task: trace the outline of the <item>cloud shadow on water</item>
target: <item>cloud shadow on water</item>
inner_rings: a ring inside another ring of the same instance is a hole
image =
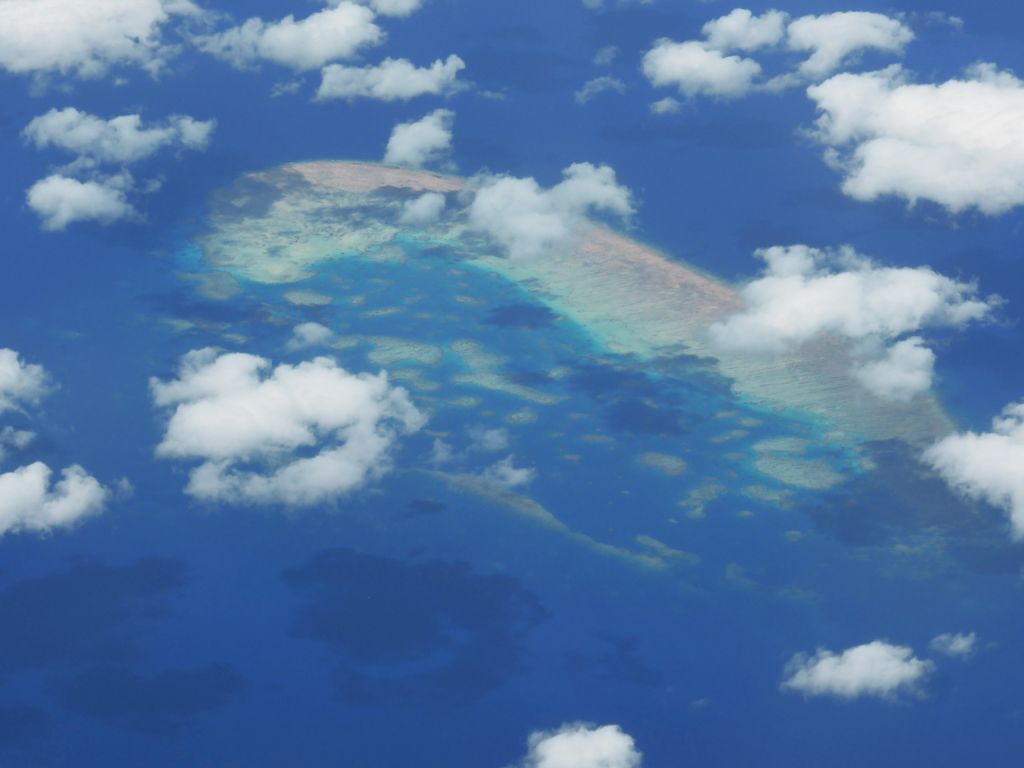
[[[491,310],[485,322],[490,325],[505,328],[515,328],[532,330],[550,327],[558,317],[550,309],[543,305],[525,304],[512,304],[495,308]]]
[[[186,567],[182,561],[158,557],[148,557],[124,566],[80,564],[63,573],[16,582],[0,591],[0,677],[13,671],[60,662],[78,662],[134,656],[133,646],[125,635],[126,625],[136,620],[153,620],[161,617],[165,610],[163,599],[187,584]]]
[[[246,688],[240,675],[228,664],[216,663],[192,669],[170,669],[148,677],[122,667],[98,667],[90,669],[63,684],[58,694],[63,706],[76,714],[123,728],[154,734],[173,734],[197,716],[223,706],[239,695]]]
[[[282,572],[284,583],[307,598],[298,610],[293,633],[300,638],[314,640],[337,652],[339,665],[335,678],[340,698],[361,706],[395,703],[434,708],[467,705],[497,687],[523,664],[528,631],[546,616],[538,598],[510,576],[477,574],[467,564],[455,562],[408,563],[340,548],[322,551],[305,565]]]

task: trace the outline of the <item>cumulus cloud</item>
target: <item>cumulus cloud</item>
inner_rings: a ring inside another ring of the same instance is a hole
[[[930,200],[955,213],[972,207],[994,216],[1024,203],[1024,147],[1018,139],[1024,129],[1024,82],[988,63],[970,68],[964,77],[939,84],[913,84],[899,66],[864,74],[840,74],[807,90],[821,114],[816,124],[818,139],[830,147],[826,158],[844,173],[843,192],[857,200],[869,201],[891,194],[911,201]]]
[[[645,75],[654,86],[675,86],[686,97],[702,95],[724,98],[734,98],[744,95],[753,89],[761,73],[761,66],[754,60],[733,55],[727,55],[698,41],[675,42],[668,39],[661,39],[644,55],[642,67]]]
[[[989,317],[998,300],[978,298],[977,286],[948,278],[926,267],[881,267],[847,246],[830,252],[801,245],[757,250],[756,255],[767,264],[763,274],[740,290],[747,309],[711,327],[711,339],[719,349],[746,352],[781,352],[822,335],[835,335],[859,342],[866,348],[891,344],[901,336],[933,327],[960,327]],[[892,344],[882,359],[869,363],[856,374],[870,390],[894,400],[908,399],[930,382],[934,356],[916,336]]]
[[[536,476],[536,471],[529,467],[517,467],[513,456],[511,455],[485,468],[480,474],[481,479],[487,483],[501,488],[508,489],[519,487],[530,484]]]
[[[559,730],[534,732],[528,739],[529,751],[520,768],[640,768],[643,756],[637,749],[633,738],[616,725],[595,726],[583,723],[565,724]]]
[[[201,461],[191,472],[185,492],[200,500],[236,504],[276,504],[307,506],[334,501],[384,475],[391,468],[390,454],[401,436],[419,430],[426,420],[401,388],[391,386],[386,375],[352,374],[341,368],[331,358],[321,357],[293,366],[284,364],[273,367],[268,359],[245,353],[222,353],[208,347],[183,356],[176,380],[150,380],[153,402],[168,415],[165,434],[157,449],[158,457]]]
[[[20,451],[26,448],[35,438],[35,433],[25,430],[18,430],[12,427],[8,426],[0,429],[0,464],[5,460],[9,451]]]
[[[923,460],[940,474],[952,488],[969,498],[984,501],[1008,513],[1015,538],[1024,539],[1024,401],[1006,407],[1000,416],[994,419],[991,432],[977,433],[971,431],[949,435],[928,448],[923,455]]]
[[[162,39],[163,30],[174,17],[197,16],[202,12],[188,0],[21,0],[0,0],[0,67],[14,73],[42,75],[51,74],[75,75],[86,78],[101,76],[114,66],[138,66],[154,74],[162,68],[173,51]]]
[[[929,646],[932,651],[951,657],[966,659],[974,655],[977,645],[977,635],[972,631],[971,633],[947,633],[941,634],[932,639]]]
[[[811,53],[810,57],[800,65],[800,73],[812,79],[824,77],[838,69],[852,56],[864,50],[875,50],[898,54],[914,37],[913,32],[898,20],[878,13],[866,12],[838,12],[816,16],[805,16],[794,20],[788,27],[787,44],[790,50]]]
[[[240,68],[251,67],[262,59],[300,71],[317,69],[334,60],[351,58],[363,48],[379,44],[384,38],[383,32],[375,22],[375,12],[370,8],[345,0],[297,21],[291,14],[276,22],[268,22],[254,16],[239,26],[214,34],[197,37],[195,41],[199,48]]]
[[[497,243],[511,258],[533,258],[541,256],[553,248],[566,247],[587,224],[586,216],[592,212],[602,212],[626,218],[633,214],[632,195],[629,189],[618,183],[613,169],[607,165],[596,166],[589,163],[576,163],[563,170],[563,181],[548,189],[542,188],[535,179],[500,176],[477,179],[470,187],[469,226]]]
[[[386,164],[421,167],[441,159],[450,152],[452,144],[452,127],[456,113],[446,109],[438,109],[416,121],[396,125],[392,131],[387,146],[384,160]]]
[[[755,16],[749,9],[737,8],[725,16],[713,20],[705,24],[702,30],[709,47],[723,51],[730,50],[750,51],[779,44],[785,36],[788,14],[777,10],[771,10],[759,16]]]
[[[36,404],[49,390],[49,378],[42,366],[25,362],[15,350],[0,348],[0,414],[10,410],[19,410],[28,405]]]
[[[427,192],[412,200],[408,201],[404,204],[400,218],[402,224],[413,226],[424,226],[434,223],[439,220],[445,209],[447,202],[445,197],[442,193],[434,192]]]
[[[144,126],[140,114],[122,115],[106,120],[71,107],[63,109],[54,109],[33,119],[23,131],[23,137],[38,149],[57,148],[93,163],[99,162],[130,164],[147,158],[166,147],[177,147],[194,150],[202,150],[207,148],[217,121],[200,121],[188,116],[172,116],[165,121]]]
[[[72,525],[84,518],[101,512],[110,493],[80,466],[74,465],[62,471],[60,480],[52,482],[52,471],[45,463],[37,462],[0,475],[0,535],[20,531],[43,532]]]
[[[671,97],[666,97],[651,103],[650,108],[652,113],[658,115],[673,114],[679,112],[682,106],[679,101]]]
[[[933,351],[925,346],[923,338],[915,336],[895,343],[886,351],[881,359],[865,363],[857,369],[856,376],[869,391],[884,399],[905,402],[931,389],[934,372],[935,355]]]
[[[81,181],[59,174],[54,174],[35,183],[27,192],[27,204],[42,220],[43,229],[50,231],[64,230],[71,222],[94,221],[104,225],[108,225],[119,220],[137,218],[137,212],[127,199],[126,192],[131,186],[130,177],[116,176],[100,180]]]
[[[315,322],[308,322],[294,326],[292,336],[287,345],[288,349],[294,351],[325,344],[333,338],[333,331],[325,326]]]
[[[423,0],[358,0],[361,4],[370,6],[377,14],[382,16],[401,17],[406,17],[417,11],[423,5]],[[328,0],[328,5],[334,7],[339,5],[345,0]]]
[[[892,699],[902,694],[917,694],[934,667],[932,662],[916,658],[911,648],[876,640],[866,644],[847,649],[838,654],[822,648],[812,655],[797,653],[786,666],[782,690],[798,692],[806,696],[828,696],[845,699],[868,697]]]
[[[609,92],[623,93],[627,90],[625,84],[620,79],[608,76],[602,76],[592,79],[586,83],[573,95],[577,104],[585,104],[600,93]]]
[[[443,60],[437,59],[428,67],[417,67],[406,59],[385,59],[380,65],[369,67],[354,67],[335,64],[329,65],[322,70],[322,79],[316,95],[317,100],[368,98],[384,101],[407,100],[424,95],[442,95],[450,93],[458,88],[457,74],[465,68],[463,60],[454,54]]]

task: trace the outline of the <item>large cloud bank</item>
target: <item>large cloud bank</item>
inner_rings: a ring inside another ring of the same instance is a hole
[[[924,454],[924,461],[939,473],[952,488],[970,498],[984,501],[1003,510],[1008,514],[1014,535],[1018,539],[1024,538],[1024,401],[1006,407],[1000,416],[994,420],[991,431],[980,433],[969,431],[948,436],[930,447]]]
[[[190,352],[182,359],[176,380],[150,380],[154,403],[168,414],[166,432],[156,451],[159,457],[202,462],[192,472],[185,492],[200,500],[236,504],[278,504],[305,506],[334,501],[378,478],[391,468],[390,454],[401,436],[417,431],[426,421],[402,389],[391,386],[386,375],[351,374],[338,366],[331,358],[321,357],[295,365],[272,366],[270,360],[246,353],[222,353],[210,348]]]
[[[1000,72],[992,64],[978,64],[969,69],[964,77],[937,84],[914,84],[899,66],[864,74],[840,74],[807,90],[821,114],[817,122],[817,138],[829,147],[827,158],[844,173],[843,192],[856,199],[867,201],[891,195],[910,201],[929,200],[957,213],[973,207],[986,214],[999,214],[1024,203],[1024,145],[1019,141],[1024,127],[1024,82],[1008,72]]]
[[[831,252],[798,245],[761,249],[755,254],[767,265],[763,273],[740,290],[747,309],[711,327],[712,341],[718,349],[752,353],[780,353],[825,334],[843,337],[859,344],[864,355],[882,347],[882,357],[867,360],[856,375],[870,390],[887,399],[905,400],[930,387],[934,356],[919,336],[902,337],[936,327],[960,328],[990,316],[997,300],[979,298],[976,286],[943,276],[927,267],[883,267],[845,247]]]
[[[471,199],[468,210],[470,227],[488,237],[512,258],[538,258],[554,248],[567,246],[586,224],[586,218],[590,213],[601,212],[628,218],[633,212],[632,194],[628,188],[618,183],[614,170],[607,165],[596,166],[589,163],[576,163],[563,170],[563,181],[545,190],[535,179],[502,176],[477,178],[471,186]]]
[[[821,648],[814,655],[798,654],[787,664],[782,689],[810,696],[827,696],[845,699],[868,697],[891,699],[903,694],[916,694],[934,668],[933,662],[916,658],[911,648],[877,640],[837,653]]]
[[[520,768],[639,768],[642,763],[642,755],[636,748],[634,739],[615,725],[595,726],[587,724],[577,723],[565,725],[554,731],[535,732],[529,738],[529,751]]]

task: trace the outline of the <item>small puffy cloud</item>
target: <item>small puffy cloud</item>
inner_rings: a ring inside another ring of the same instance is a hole
[[[142,160],[168,146],[202,151],[207,147],[216,125],[215,121],[200,121],[188,116],[173,116],[165,121],[144,126],[140,114],[121,115],[108,120],[71,108],[52,110],[32,120],[23,131],[23,137],[37,148],[57,148],[93,163],[102,162],[128,164]]]
[[[6,411],[20,409],[24,406],[37,403],[49,390],[49,378],[43,366],[24,362],[15,350],[0,348],[0,415]]]
[[[948,278],[926,267],[881,267],[847,246],[831,252],[800,245],[762,249],[755,254],[767,264],[763,274],[740,290],[747,309],[711,326],[711,340],[718,349],[749,353],[781,353],[825,334],[853,340],[864,351],[886,347],[880,359],[861,361],[854,375],[873,393],[888,400],[908,400],[931,386],[935,355],[918,336],[900,340],[901,336],[935,327],[959,327],[988,318],[999,300],[979,298],[976,286]]]
[[[0,462],[3,462],[9,451],[20,451],[26,448],[35,438],[35,433],[25,430],[18,430],[12,427],[8,426],[0,430]]]
[[[176,380],[150,382],[154,403],[168,415],[165,434],[157,449],[158,457],[201,461],[191,472],[185,492],[200,500],[236,504],[277,504],[307,506],[335,501],[385,474],[391,468],[390,454],[401,436],[419,430],[425,421],[403,389],[391,386],[386,375],[352,374],[341,368],[331,358],[321,357],[295,365],[272,366],[270,360],[246,353],[221,353],[208,347],[183,356]]]
[[[810,57],[800,65],[800,73],[812,79],[824,77],[838,69],[852,56],[864,50],[874,50],[898,54],[914,37],[913,32],[897,19],[873,12],[838,12],[816,16],[805,16],[794,20],[788,27],[787,45],[792,51],[811,52]]]
[[[378,14],[382,16],[399,17],[405,17],[410,15],[419,10],[425,0],[359,0],[360,4],[367,5],[371,8]],[[334,7],[339,5],[345,0],[328,0],[327,5]]]
[[[889,339],[931,326],[960,327],[989,316],[995,301],[979,299],[976,286],[948,278],[926,267],[882,267],[846,247],[831,252],[799,245],[787,247],[776,246],[755,252],[766,265],[765,273],[740,290],[747,310],[711,327],[712,337],[718,346],[729,349],[779,351],[827,332],[852,339],[880,338]]]
[[[86,78],[97,77],[118,66],[139,66],[155,75],[173,52],[162,40],[162,30],[174,17],[196,16],[201,13],[197,6],[185,0],[0,0],[0,67],[12,73],[41,75],[52,74],[75,75]]]
[[[698,41],[675,42],[668,39],[661,39],[644,55],[642,67],[646,77],[654,86],[675,86],[686,97],[702,95],[724,98],[735,98],[746,94],[755,88],[755,84],[761,73],[761,66],[754,60],[733,55],[727,55]]]
[[[406,59],[385,59],[380,65],[368,67],[354,67],[335,64],[329,65],[322,70],[322,79],[316,95],[317,100],[368,98],[384,101],[407,100],[424,95],[444,95],[452,92],[458,88],[457,74],[465,68],[463,60],[454,54],[443,60],[437,59],[428,67],[418,68]]]
[[[59,174],[54,174],[35,183],[27,192],[27,204],[42,220],[42,227],[49,231],[60,231],[73,222],[92,221],[107,225],[119,220],[136,218],[137,213],[127,199],[126,190],[130,188],[130,179],[125,176],[116,176],[101,180],[82,181]]]
[[[288,350],[299,350],[314,346],[319,346],[325,344],[333,338],[333,331],[325,326],[315,322],[308,322],[297,325],[293,330],[292,336],[287,345]]]
[[[474,427],[469,430],[469,435],[471,442],[471,450],[486,452],[497,452],[507,450],[510,441],[508,431],[503,428],[494,428]]]
[[[441,193],[435,192],[427,192],[412,200],[408,201],[404,204],[400,218],[402,224],[412,226],[424,226],[434,223],[439,220],[445,209],[447,204],[445,196]]]
[[[388,142],[384,160],[386,164],[421,167],[441,159],[450,152],[452,144],[452,127],[456,113],[446,109],[438,109],[416,121],[396,125],[392,131]]]
[[[199,48],[240,68],[252,66],[263,59],[300,71],[317,69],[334,60],[351,58],[363,48],[381,43],[385,35],[375,22],[375,13],[370,8],[345,0],[297,21],[291,14],[276,22],[267,22],[259,18],[250,18],[241,25],[214,34],[197,37],[195,41]]]
[[[608,76],[600,76],[589,81],[583,85],[584,86],[573,95],[577,104],[585,104],[593,98],[601,93],[608,92],[625,93],[626,89],[625,83],[620,80],[620,79]]]
[[[777,45],[785,36],[788,15],[782,11],[770,10],[760,16],[755,16],[750,10],[738,8],[724,16],[704,24],[703,31],[709,47],[722,51],[731,50],[753,51],[765,47]]]
[[[955,490],[970,498],[984,501],[1008,513],[1015,538],[1024,539],[1024,402],[1009,405],[993,422],[992,431],[983,433],[967,432],[949,435],[928,448],[923,455],[923,460],[935,470]]]
[[[838,654],[822,648],[812,655],[798,654],[787,664],[781,686],[784,691],[793,691],[808,696],[828,696],[845,699],[868,697],[892,699],[902,694],[916,694],[934,668],[933,662],[916,658],[911,648],[876,640],[866,644],[850,648]]]
[[[991,64],[974,65],[962,79],[953,79],[940,84],[910,84],[899,66],[867,74],[840,74],[806,91],[821,113],[816,125],[818,139],[829,147],[826,158],[844,173],[843,192],[857,200],[870,201],[890,194],[910,201],[930,200],[955,213],[974,208],[994,216],[1024,203],[1024,145],[1018,140],[1024,128],[1024,82],[1008,72],[1000,72]]]
[[[629,189],[618,183],[613,169],[607,165],[596,166],[589,163],[575,163],[563,171],[564,180],[549,189],[542,188],[535,179],[501,176],[478,179],[470,188],[469,223],[471,228],[483,234],[500,246],[511,258],[533,258],[541,256],[553,248],[566,247],[587,223],[586,216],[592,212],[601,212],[628,218],[633,212],[632,195]]]
[[[881,359],[865,363],[856,370],[856,376],[867,389],[883,399],[904,402],[931,389],[934,371],[935,353],[925,345],[921,337],[912,337],[893,344],[885,353]]]
[[[615,60],[619,53],[619,48],[614,45],[607,45],[599,49],[595,55],[593,60],[595,65],[602,66],[608,66]]]
[[[70,526],[84,518],[101,512],[110,493],[80,466],[74,465],[62,471],[60,480],[52,482],[52,471],[45,463],[37,462],[0,475],[0,535],[14,531],[47,532],[57,528]]]
[[[510,455],[499,461],[485,468],[480,474],[481,479],[490,484],[505,489],[509,489],[526,485],[532,482],[536,475],[536,471],[529,467],[515,467],[514,457]]]
[[[650,106],[651,112],[656,115],[674,114],[680,111],[682,105],[677,99],[670,97],[666,97],[652,103]]]
[[[972,632],[967,634],[961,633],[947,633],[941,634],[932,639],[929,645],[931,651],[947,656],[964,659],[971,658],[977,649],[977,635]]]
[[[528,739],[529,751],[520,768],[640,768],[643,756],[637,749],[633,738],[616,725],[595,726],[583,723],[565,724],[559,730],[534,732]]]

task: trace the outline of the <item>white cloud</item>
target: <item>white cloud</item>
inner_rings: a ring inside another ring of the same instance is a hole
[[[417,121],[397,124],[393,129],[388,142],[384,160],[386,164],[420,167],[439,160],[450,152],[452,143],[452,127],[455,116],[454,112],[444,109],[438,109]]]
[[[940,474],[952,488],[970,498],[984,501],[1007,512],[1009,516],[1015,538],[1024,539],[1024,401],[1006,407],[1000,416],[994,419],[992,431],[984,433],[967,432],[949,435],[924,451],[923,460]]]
[[[57,148],[92,162],[103,162],[129,164],[146,158],[166,147],[178,147],[200,151],[207,147],[216,125],[215,121],[198,121],[188,116],[173,116],[161,123],[144,126],[139,114],[122,115],[106,120],[73,108],[52,110],[32,120],[23,131],[23,137],[37,148]]]
[[[498,452],[507,449],[510,443],[508,431],[503,428],[486,428],[478,426],[470,428],[468,432],[471,441],[470,450],[486,452]]]
[[[914,37],[913,32],[898,20],[881,14],[868,12],[839,12],[817,16],[804,16],[793,21],[789,24],[787,43],[792,51],[811,52],[810,57],[800,65],[800,73],[812,79],[824,77],[841,67],[851,56],[868,49],[898,54]]]
[[[1024,145],[1018,140],[1024,128],[1024,82],[1009,73],[998,71],[991,63],[973,66],[964,77],[939,84],[911,84],[898,66],[867,74],[841,74],[808,89],[808,94],[822,114],[817,121],[817,137],[831,148],[826,157],[845,173],[843,192],[857,200],[870,201],[889,194],[902,197],[913,203],[921,199],[933,201],[955,213],[973,207],[989,215],[999,214],[1024,203]]]
[[[8,426],[0,429],[0,464],[4,461],[9,451],[20,451],[27,447],[35,438],[35,433],[25,430],[18,430],[12,427]]]
[[[725,98],[740,97],[755,88],[755,82],[761,74],[761,66],[754,60],[726,54],[707,47],[704,43],[695,41],[677,42],[661,38],[643,57],[643,72],[654,86],[676,86],[682,94],[688,97],[703,95]]]
[[[894,343],[880,359],[865,363],[857,368],[856,376],[869,391],[884,399],[905,402],[931,389],[934,371],[935,355],[933,351],[924,345],[924,340],[916,336]]]
[[[831,252],[799,245],[761,249],[755,254],[767,264],[763,275],[740,289],[747,309],[711,326],[711,342],[720,349],[756,354],[784,352],[825,334],[857,341],[861,356],[887,346],[880,359],[859,361],[855,376],[874,394],[890,400],[906,400],[930,387],[935,356],[919,336],[898,340],[901,336],[934,327],[963,327],[972,322],[986,319],[998,302],[996,298],[979,299],[976,286],[948,278],[926,267],[881,267],[847,246]]]
[[[582,723],[566,724],[555,731],[534,732],[529,738],[529,753],[521,764],[521,768],[639,768],[642,763],[642,755],[636,748],[634,739],[616,725],[595,726]]]
[[[60,480],[51,485],[52,470],[40,461],[0,475],[0,534],[23,531],[46,532],[57,528],[70,526],[84,518],[101,512],[110,493],[80,466],[75,465],[63,470]]]
[[[469,225],[484,234],[500,246],[511,258],[532,258],[541,256],[551,248],[566,247],[587,224],[586,216],[594,210],[628,218],[633,212],[631,191],[618,183],[613,169],[607,165],[595,166],[589,163],[575,163],[563,171],[564,180],[550,189],[544,189],[532,178],[518,178],[503,176],[480,178],[470,185]]]
[[[315,322],[308,322],[297,325],[293,329],[292,336],[287,345],[287,349],[292,351],[325,344],[333,338],[333,331],[325,326]]]
[[[406,59],[385,59],[380,65],[369,67],[352,67],[335,64],[329,65],[322,70],[322,79],[316,95],[317,100],[368,98],[386,101],[407,100],[424,95],[444,95],[452,92],[458,88],[457,74],[465,68],[463,60],[454,54],[443,60],[437,59],[428,67],[418,68]]]
[[[14,73],[43,75],[53,73],[91,78],[100,76],[113,67],[125,65],[140,66],[155,75],[173,52],[162,40],[162,30],[174,16],[197,16],[200,12],[196,5],[183,0],[0,0],[0,67]]]
[[[626,89],[625,83],[620,80],[620,79],[608,76],[600,76],[589,81],[579,90],[573,95],[577,104],[585,104],[593,98],[601,93],[608,92],[625,93]]]
[[[514,457],[510,455],[499,461],[485,468],[480,475],[481,479],[488,483],[499,487],[508,489],[527,485],[533,481],[537,472],[531,467],[515,467]]]
[[[619,53],[619,48],[614,45],[606,45],[599,49],[595,55],[593,60],[595,65],[602,66],[608,66],[615,60]]]
[[[199,48],[240,68],[251,66],[260,60],[266,60],[301,71],[319,68],[332,60],[352,58],[361,48],[381,43],[385,35],[376,24],[374,10],[347,0],[297,21],[291,14],[276,22],[267,22],[259,18],[250,18],[241,25],[215,34],[197,37],[195,41]]]
[[[136,218],[137,212],[127,200],[126,190],[130,188],[130,179],[122,175],[100,180],[81,181],[59,174],[54,174],[35,183],[27,192],[27,204],[42,220],[43,228],[50,231],[64,230],[71,222],[94,221],[106,225],[119,220]]]
[[[24,362],[15,350],[0,348],[0,415],[6,411],[20,409],[24,406],[37,403],[49,390],[49,379],[43,366]]]
[[[582,0],[582,3],[585,8],[592,10],[598,10],[602,9],[608,5],[616,5],[622,7],[630,5],[646,5],[651,4],[654,0],[606,0]]]
[[[786,247],[779,246],[758,250],[755,254],[767,264],[763,275],[747,284],[741,291],[747,310],[711,327],[713,339],[721,347],[740,350],[783,351],[788,345],[799,344],[826,332],[854,339],[878,338],[890,339],[931,326],[959,326],[988,317],[995,301],[978,299],[976,286],[948,278],[926,267],[881,267],[846,246],[832,252],[798,245]]]
[[[933,662],[915,658],[912,648],[893,645],[880,640],[851,648],[837,654],[825,649],[819,649],[814,655],[798,654],[787,664],[781,689],[798,692],[806,696],[829,696],[846,699],[853,699],[865,696],[892,699],[901,694],[916,694],[934,668]]]
[[[185,492],[201,500],[238,504],[279,504],[305,506],[334,501],[384,475],[390,468],[390,455],[400,436],[417,431],[425,421],[404,390],[390,385],[386,375],[352,374],[339,367],[331,358],[321,357],[295,365],[271,366],[270,360],[245,353],[221,353],[209,348],[188,353],[182,359],[177,380],[149,382],[155,404],[169,413],[165,435],[156,452],[159,457],[202,461],[192,472]]]
[[[423,5],[423,0],[357,0],[362,4],[370,6],[376,13],[382,16],[401,17],[406,17],[417,11]],[[328,5],[333,7],[338,5],[344,0],[328,0]]]
[[[964,659],[970,658],[975,653],[977,645],[977,635],[972,632],[968,634],[960,633],[947,633],[941,634],[932,639],[929,646],[932,651],[948,656]]]
[[[431,224],[439,220],[445,209],[447,202],[445,197],[442,193],[434,192],[427,192],[416,198],[405,203],[400,218],[402,224],[413,226],[423,226]]]
[[[651,103],[650,108],[652,113],[658,115],[672,114],[680,111],[681,105],[679,101],[671,97],[666,97]]]
[[[703,31],[709,47],[724,51],[729,50],[753,51],[765,47],[777,45],[784,39],[788,14],[777,10],[770,10],[760,16],[754,16],[750,10],[738,8],[724,16],[705,23]]]

